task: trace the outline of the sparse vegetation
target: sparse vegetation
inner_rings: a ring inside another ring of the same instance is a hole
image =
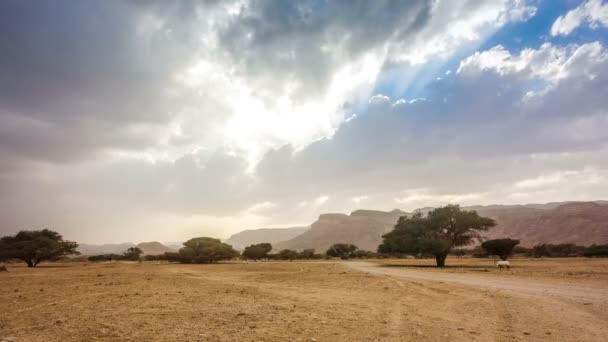
[[[288,249],[284,249],[273,255],[273,258],[281,260],[291,260],[298,259],[299,255],[298,251]]]
[[[510,255],[512,254],[514,247],[520,243],[520,240],[506,239],[495,239],[493,240],[488,240],[482,243],[481,246],[482,249],[485,250],[488,255],[494,255],[498,256],[502,260],[507,260]]]
[[[605,245],[593,245],[588,247],[584,250],[583,255],[586,257],[608,257],[608,244],[603,244]]]
[[[326,251],[326,255],[332,257],[338,257],[344,260],[354,257],[358,247],[352,244],[342,243],[337,243],[333,245]]]
[[[43,261],[55,261],[67,256],[80,254],[77,250],[78,243],[65,240],[59,233],[46,229],[34,231],[20,231],[14,236],[5,236],[0,239],[0,258],[7,259],[17,259],[25,262],[28,267],[34,267]]]
[[[139,260],[143,252],[140,248],[136,247],[131,247],[127,249],[127,250],[122,256],[123,260],[126,260],[135,261]]]
[[[532,256],[537,258],[542,257],[571,257],[582,256],[585,250],[585,246],[580,246],[573,244],[541,244],[533,247],[532,250]]]
[[[239,256],[239,252],[233,249],[230,245],[223,243],[218,239],[206,237],[200,237],[191,239],[182,244],[185,246],[178,251],[179,258],[178,261],[182,263],[191,263],[202,264],[215,263],[222,260],[228,260]]]
[[[480,232],[488,230],[496,224],[493,219],[480,216],[474,211],[463,210],[457,205],[450,205],[430,211],[425,218],[419,211],[410,217],[401,217],[393,231],[383,235],[383,242],[377,250],[381,253],[406,253],[414,255],[429,254],[435,256],[437,267],[445,267],[445,261],[452,248],[467,245],[476,240],[481,241]]]
[[[269,254],[272,249],[272,245],[269,243],[260,243],[258,244],[254,244],[246,247],[242,253],[242,257],[248,259],[257,260],[265,258],[268,258]]]

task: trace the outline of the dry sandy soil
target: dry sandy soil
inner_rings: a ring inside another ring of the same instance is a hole
[[[376,263],[348,262],[296,262],[242,263],[211,265],[186,265],[149,263],[47,264],[32,270],[18,265],[8,265],[10,272],[0,272],[0,341],[251,341],[603,341],[608,341],[608,298],[602,296],[608,287],[608,259],[515,260],[513,270],[500,272],[489,261],[450,258],[447,263],[457,266],[439,270],[423,267],[429,262],[413,260],[385,260]],[[587,289],[601,296],[591,298],[563,295],[555,295],[555,291],[535,292],[501,286],[512,282],[528,287],[550,285],[558,289]],[[459,281],[462,277],[471,279],[469,284]]]

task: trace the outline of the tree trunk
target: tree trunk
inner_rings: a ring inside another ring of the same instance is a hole
[[[445,265],[445,261],[447,257],[447,253],[443,253],[439,254],[435,254],[437,267],[444,267]]]
[[[28,260],[26,261],[28,268],[31,267],[35,267],[35,265],[33,261],[34,260]]]

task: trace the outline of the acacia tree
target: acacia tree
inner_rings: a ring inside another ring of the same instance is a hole
[[[126,252],[123,253],[122,257],[124,260],[128,260],[135,261],[139,260],[143,252],[140,248],[136,247],[129,247]]]
[[[520,243],[520,240],[506,239],[495,239],[493,240],[488,240],[482,243],[481,248],[485,250],[488,255],[495,255],[499,256],[501,260],[507,260],[512,253],[514,247]]]
[[[183,263],[214,263],[221,260],[228,260],[238,256],[239,252],[233,249],[231,245],[226,244],[217,239],[206,237],[200,237],[191,239],[182,244],[185,246],[179,250],[179,261]]]
[[[467,245],[474,241],[481,241],[480,232],[495,226],[495,221],[490,218],[479,216],[476,211],[469,211],[463,210],[457,205],[447,205],[447,206],[434,209],[424,216],[420,211],[409,217],[405,216],[399,218],[398,222],[392,231],[383,236],[383,242],[378,248],[379,253],[401,253],[417,255],[424,254],[430,254],[435,256],[437,267],[444,267],[447,256],[452,248]]]
[[[258,260],[258,259],[267,258],[269,253],[272,249],[272,245],[269,243],[261,243],[255,244],[249,246],[244,249],[242,253],[242,257],[249,259]]]
[[[358,247],[352,244],[341,243],[337,243],[333,245],[326,251],[326,255],[332,257],[340,257],[340,258],[345,260],[351,258],[358,249]]]
[[[35,231],[20,231],[14,236],[5,236],[0,239],[0,259],[18,259],[27,263],[28,267],[34,267],[43,261],[54,261],[69,255],[76,255],[81,254],[77,251],[78,243],[64,240],[63,237],[58,233],[47,229]]]

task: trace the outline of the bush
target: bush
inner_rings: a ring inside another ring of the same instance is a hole
[[[506,239],[496,239],[492,240],[487,240],[481,244],[482,249],[489,255],[494,255],[498,256],[502,260],[507,260],[512,253],[514,247],[520,243],[520,240]]]
[[[155,261],[168,260],[166,254],[160,254],[158,255],[146,255],[142,258],[147,261]]]
[[[261,243],[259,244],[254,244],[246,247],[242,253],[242,257],[247,259],[251,259],[255,260],[267,258],[269,254],[272,249],[272,245],[269,243]]]
[[[322,258],[322,256],[317,254],[315,254],[315,249],[305,249],[298,253],[298,259],[313,259]]]
[[[125,253],[123,253],[122,258],[123,260],[136,261],[140,259],[140,257],[143,253],[143,252],[140,248],[136,247],[129,247]]]
[[[372,258],[376,258],[378,254],[370,251],[361,250],[357,250],[352,254],[352,258],[367,259]]]
[[[584,250],[583,255],[586,257],[608,257],[608,244],[603,244],[605,245],[593,245],[589,247],[588,247]]]
[[[520,255],[531,256],[532,254],[532,248],[530,248],[519,246],[515,246],[513,250],[513,254],[516,255]]]
[[[585,250],[585,247],[572,244],[541,244],[533,247],[532,252],[533,257],[571,257],[582,256]]]
[[[298,259],[299,255],[299,253],[297,251],[288,249],[283,249],[285,250],[282,250],[278,253],[274,255],[275,258],[281,260],[291,260]]]
[[[88,260],[93,262],[108,261],[114,261],[123,260],[123,256],[122,255],[114,254],[102,254],[100,255],[88,256]]]
[[[182,258],[178,252],[165,252],[164,255],[164,260],[166,260],[170,262],[181,262],[182,260]]]
[[[333,245],[326,251],[326,255],[332,257],[339,257],[344,260],[351,258],[358,249],[358,247],[352,244],[338,243]]]

